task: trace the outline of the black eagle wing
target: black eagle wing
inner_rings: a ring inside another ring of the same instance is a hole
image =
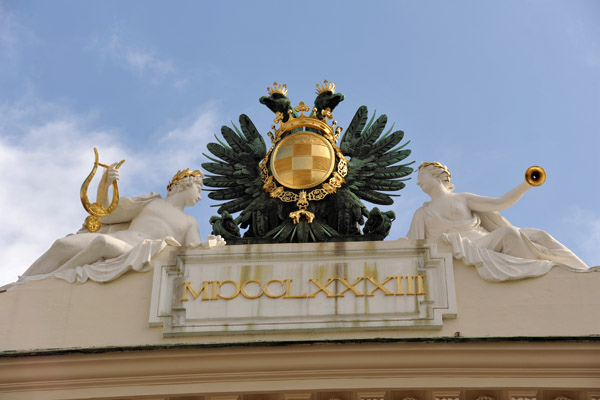
[[[216,189],[207,189],[211,192],[207,196],[213,200],[226,201],[218,205],[218,214],[228,213],[232,214],[242,211],[239,217],[234,221],[245,226],[252,225],[253,213],[256,220],[256,214],[261,214],[261,210],[269,207],[271,200],[266,192],[262,190],[263,183],[260,176],[259,163],[264,159],[267,149],[263,138],[249,117],[243,114],[239,117],[240,131],[234,124],[234,130],[226,126],[222,127],[221,132],[224,142],[217,137],[218,143],[210,143],[206,146],[212,155],[204,155],[213,162],[202,163],[202,167],[211,174],[204,178],[205,184]],[[265,220],[254,221],[254,229],[265,232],[275,221],[269,223],[268,211],[265,210]]]
[[[344,135],[340,143],[340,148],[345,155],[350,158],[348,165],[348,173],[346,178],[347,186],[354,194],[363,200],[380,205],[393,205],[392,195],[383,192],[398,191],[405,187],[405,182],[413,171],[410,165],[414,162],[399,164],[411,154],[410,150],[404,148],[409,142],[401,144],[405,134],[402,130],[393,131],[393,126],[384,133],[387,122],[387,115],[382,115],[375,119],[375,113],[368,122],[368,111],[366,106],[361,106],[357,111]]]

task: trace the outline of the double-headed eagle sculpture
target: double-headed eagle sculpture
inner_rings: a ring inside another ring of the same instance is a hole
[[[386,115],[368,117],[367,106],[360,106],[340,141],[342,129],[333,118],[332,110],[345,98],[343,94],[335,92],[335,85],[327,81],[317,85],[317,95],[312,108],[302,102],[292,108],[286,85],[274,84],[259,101],[275,113],[276,117],[269,133],[272,146],[268,150],[262,136],[248,116],[243,114],[239,118],[239,127],[222,126],[221,133],[224,140],[207,146],[213,156],[205,155],[212,161],[202,165],[210,174],[203,179],[206,185],[212,187],[209,197],[214,200],[226,201],[219,205],[218,215],[211,218],[214,233],[222,236],[231,244],[244,243],[311,242],[369,240],[382,240],[389,232],[395,216],[394,211],[381,211],[376,207],[369,211],[361,201],[382,205],[393,205],[392,194],[384,193],[400,191],[413,170],[409,165],[413,162],[401,164],[410,154],[403,140],[404,132],[391,128],[384,132],[387,122]]]

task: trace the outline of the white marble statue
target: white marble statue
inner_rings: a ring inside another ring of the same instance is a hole
[[[131,269],[141,271],[149,269],[151,258],[167,246],[201,246],[202,242],[197,223],[193,217],[184,212],[184,208],[195,205],[201,198],[202,179],[203,175],[199,170],[191,171],[187,169],[177,173],[167,187],[168,193],[165,199],[154,193],[132,198],[121,198],[118,207],[111,215],[102,218],[103,226],[99,232],[92,233],[82,230],[75,234],[59,239],[20,277],[19,281],[36,280],[51,276],[61,278],[71,282],[84,282],[88,279],[100,282],[106,282],[114,279]],[[119,178],[119,171],[110,167],[105,173],[108,184],[103,187],[110,187],[113,181]],[[209,236],[204,248],[225,244],[221,237]]]
[[[467,193],[453,193],[454,186],[450,181],[451,175],[447,167],[437,162],[425,162],[419,167],[417,184],[432,198],[415,212],[407,238],[412,239],[442,239],[451,244],[454,257],[476,267],[482,278],[489,281],[501,281],[539,276],[547,273],[553,266],[558,265],[571,270],[586,272],[591,270],[582,260],[544,231],[527,228],[520,229],[513,226],[497,212],[516,204],[516,202],[532,187],[525,181],[500,197],[488,197]]]

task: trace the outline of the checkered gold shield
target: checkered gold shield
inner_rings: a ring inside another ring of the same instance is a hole
[[[335,165],[335,154],[332,146],[329,141],[322,136],[318,134],[310,132],[297,132],[286,137],[277,145],[270,160],[271,164],[271,170],[275,179],[283,186],[293,189],[304,189],[311,188],[320,184],[326,180],[331,174]]]

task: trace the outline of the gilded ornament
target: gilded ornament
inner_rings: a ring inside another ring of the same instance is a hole
[[[184,170],[178,170],[178,172],[174,175],[172,179],[167,186],[167,191],[170,191],[172,186],[179,181],[183,179],[191,176],[203,178],[203,173],[198,170],[191,171],[188,167]]]
[[[285,191],[284,192],[282,187],[278,187],[277,189],[280,193],[280,195],[275,197],[277,197],[284,202],[297,202],[297,201],[299,197],[297,194],[292,192]]]
[[[310,110],[310,107],[303,102],[300,102],[298,106],[295,107],[295,111],[301,113],[301,116],[303,116],[305,112]]]
[[[287,85],[285,84],[281,85],[276,82],[274,82],[272,86],[273,87],[268,87],[267,90],[268,94],[272,96],[273,94],[278,93],[287,96],[288,91],[287,89]]]
[[[279,187],[275,186],[270,192],[270,196],[273,198],[277,198],[283,195],[284,189],[281,187]]]
[[[315,217],[315,214],[306,210],[302,209],[290,213],[290,218],[292,218],[294,224],[298,224],[300,222],[301,216],[305,216],[308,222],[308,223],[312,223]]]
[[[312,132],[297,132],[282,139],[273,152],[270,162],[271,172],[275,178],[282,186],[293,189],[304,189],[314,187],[320,184],[327,179],[333,170],[335,165],[335,153],[330,141],[322,136]]]
[[[307,195],[305,191],[301,191],[299,194],[299,198],[297,202],[297,206],[301,209],[306,209],[309,203],[307,199]]]
[[[84,224],[85,228],[90,232],[97,232],[101,227],[101,220],[98,216],[94,215],[90,215],[85,219]]]
[[[335,93],[335,84],[332,82],[328,82],[328,80],[323,80],[325,81],[321,84],[316,84],[317,89],[316,90],[316,94],[318,95],[325,92],[329,91],[333,93]]]
[[[343,177],[347,175],[347,161],[336,143],[342,130],[341,127],[335,127],[338,121],[333,121],[332,126],[327,123],[327,119],[334,119],[329,107],[321,110],[322,119],[317,118],[317,108],[312,109],[313,113],[309,116],[303,114],[311,109],[303,101],[293,109],[301,115],[294,117],[292,110],[288,110],[289,119],[285,120],[282,113],[277,110],[274,122],[280,124],[277,129],[273,126],[274,133],[268,132],[273,145],[263,160],[260,164],[260,173],[263,184],[263,189],[273,198],[278,198],[285,202],[293,202],[298,201],[298,195],[292,192],[288,192],[283,188],[296,189],[316,188],[308,194],[307,199],[314,200],[321,200],[328,194],[333,194],[345,182]],[[331,88],[335,89],[335,84],[325,81],[323,87],[327,90]],[[315,187],[329,179],[327,189]],[[338,159],[338,171],[334,171],[336,163],[336,155]]]
[[[280,123],[283,119],[284,117],[282,113],[281,112],[277,112],[276,114],[276,118],[273,120],[275,124]],[[274,125],[273,128],[274,130]]]
[[[535,187],[540,186],[545,182],[546,178],[546,172],[542,167],[538,166],[532,166],[527,169],[525,173],[525,179],[528,184]]]
[[[101,222],[99,217],[103,217],[112,213],[117,207],[119,200],[119,195],[117,182],[116,180],[112,182],[113,194],[112,200],[108,208],[103,207],[104,200],[107,190],[107,182],[103,180],[100,185],[99,192],[99,196],[94,204],[89,199],[87,193],[89,185],[97,171],[98,165],[108,169],[114,168],[117,171],[126,160],[123,160],[113,166],[103,164],[99,162],[99,157],[97,148],[94,148],[95,158],[93,169],[83,183],[80,192],[80,197],[83,207],[91,215],[86,220],[85,225],[89,232],[95,232],[99,230],[101,226]]]
[[[311,191],[308,196],[308,200],[313,201],[318,201],[323,199],[328,195],[326,194],[331,194],[335,193],[335,190],[331,193],[326,190],[325,186],[329,184],[325,183],[324,183],[322,188]]]
[[[333,114],[331,113],[331,109],[329,108],[325,108],[327,109],[321,110],[321,115],[326,118],[331,119],[333,118]],[[334,120],[333,125],[336,125],[337,123],[337,121],[335,121]]]

